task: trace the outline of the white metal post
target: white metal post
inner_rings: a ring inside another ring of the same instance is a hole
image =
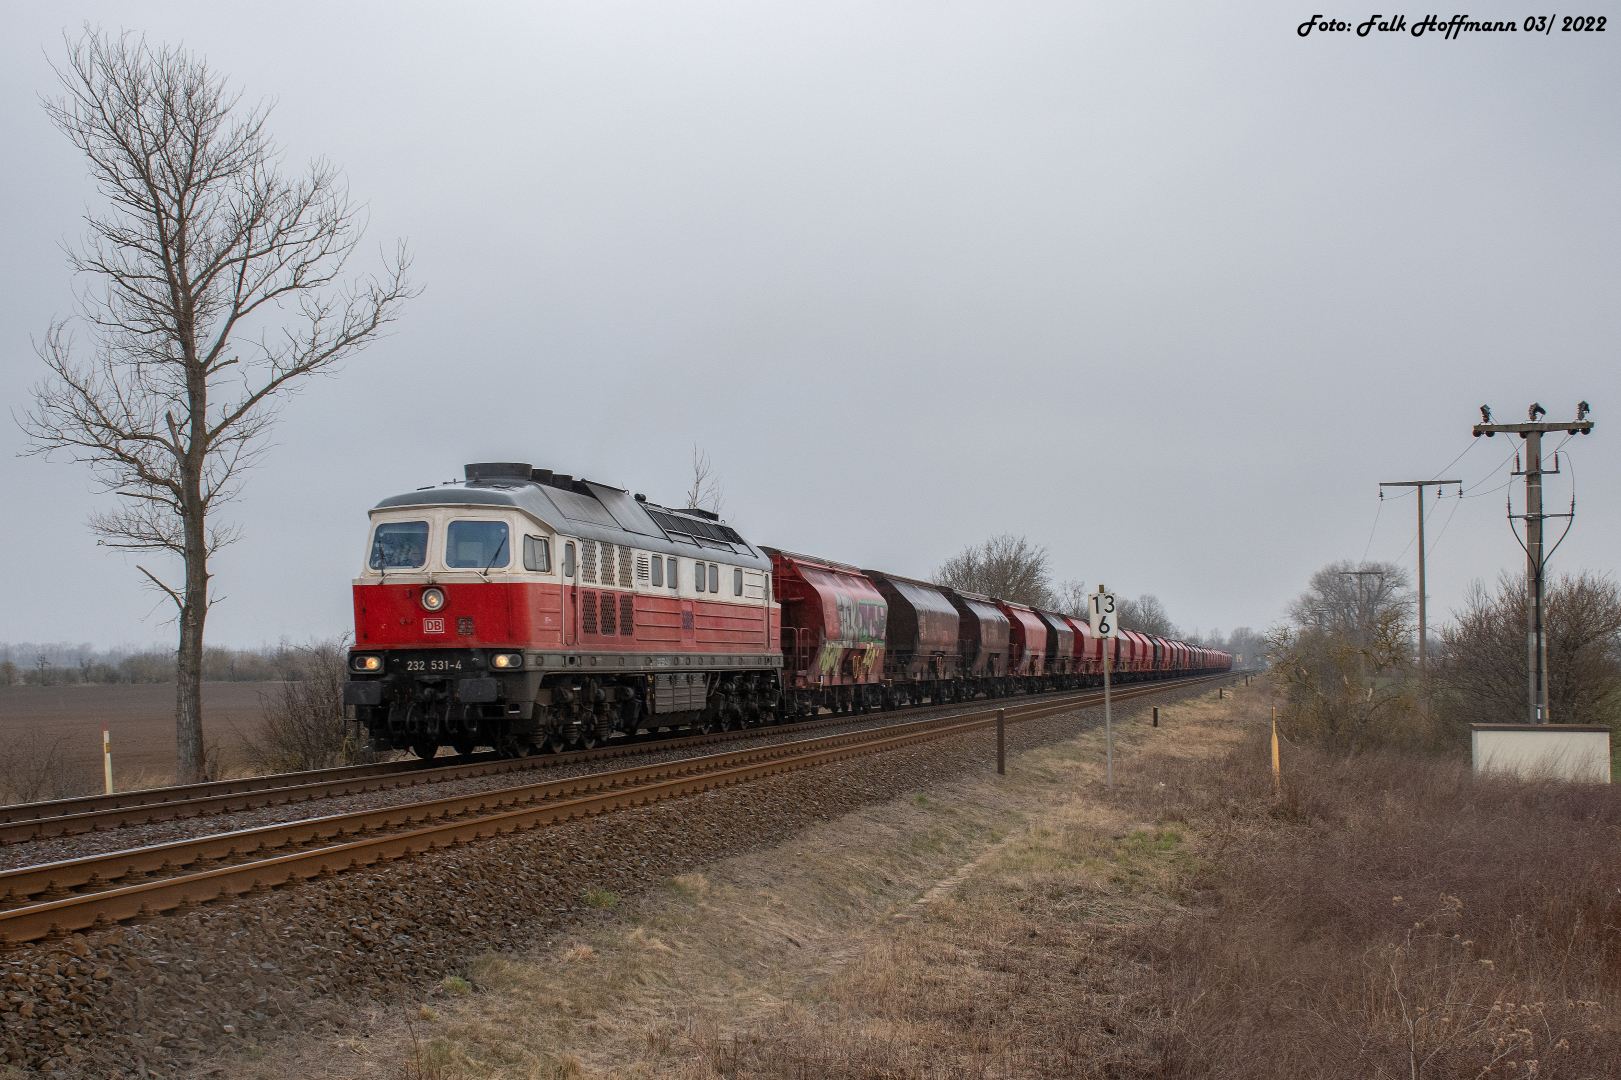
[[[110,747],[110,737],[107,724],[103,723],[103,745],[105,788],[106,793],[110,795],[114,792],[112,763]]]
[[[1108,641],[1106,637],[1104,654],[1105,662],[1104,679],[1105,701],[1106,757],[1107,789],[1112,792],[1113,785],[1112,772],[1112,728],[1110,678],[1110,659]]]

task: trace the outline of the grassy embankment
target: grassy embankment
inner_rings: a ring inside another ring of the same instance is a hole
[[[731,860],[630,905],[599,893],[600,920],[531,957],[483,957],[433,1001],[381,1017],[379,1034],[326,1058],[333,1075],[436,1077],[1299,1077],[1585,1077],[1614,1075],[1621,1057],[1621,916],[1621,794],[1612,789],[1474,781],[1461,763],[1379,753],[1346,760],[1285,745],[1283,792],[1273,795],[1265,736],[1269,700],[1260,684],[1218,703],[1212,693],[1118,728],[1117,792],[1103,791],[1100,734],[1012,757],[1006,779],[985,774],[814,827],[783,847]],[[289,1075],[289,1064],[265,1060],[262,1076]]]

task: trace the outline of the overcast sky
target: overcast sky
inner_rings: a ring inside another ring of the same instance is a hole
[[[1311,5],[1111,4],[141,4],[6,4],[0,11],[0,398],[17,413],[43,371],[29,344],[74,298],[63,254],[97,197],[82,160],[39,108],[70,32],[87,22],[193,48],[253,99],[276,99],[270,125],[295,172],[318,155],[340,164],[371,219],[357,271],[376,269],[378,248],[408,237],[424,290],[389,337],[288,404],[265,462],[229,512],[246,532],[218,561],[210,641],[238,646],[345,630],[371,504],[486,460],[522,460],[676,502],[687,486],[694,443],[708,451],[724,483],[726,516],[757,542],[918,576],[993,532],[1021,532],[1050,549],[1057,576],[1158,596],[1184,630],[1271,625],[1314,569],[1335,558],[1415,561],[1413,499],[1378,504],[1378,481],[1458,476],[1477,497],[1432,503],[1430,589],[1436,618],[1459,603],[1470,581],[1524,565],[1503,513],[1511,439],[1470,440],[1482,402],[1510,421],[1538,400],[1558,419],[1591,401],[1597,431],[1570,444],[1548,498],[1562,505],[1579,478],[1579,517],[1553,566],[1615,571],[1620,530],[1621,22],[1598,34],[1296,34]],[[174,630],[129,558],[97,547],[84,520],[99,505],[83,467],[14,456],[27,442],[7,419],[0,560],[8,568],[0,641],[171,642]],[[1519,20],[1522,5],[1471,14]]]

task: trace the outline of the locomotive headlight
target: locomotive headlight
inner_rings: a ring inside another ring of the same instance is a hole
[[[441,589],[429,587],[423,590],[420,596],[420,604],[426,611],[435,612],[441,610],[445,604],[445,597]]]
[[[356,672],[371,673],[381,671],[383,667],[383,661],[380,656],[372,655],[356,655],[351,658],[351,666]]]
[[[505,670],[517,669],[523,667],[523,653],[501,653],[493,656],[491,663],[494,668]]]

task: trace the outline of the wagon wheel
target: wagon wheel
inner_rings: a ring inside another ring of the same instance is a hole
[[[455,740],[452,744],[458,755],[462,757],[469,757],[474,753],[475,745],[471,739],[465,738]]]
[[[438,744],[424,741],[412,744],[411,751],[419,758],[425,760],[430,760],[435,757],[438,749]]]

